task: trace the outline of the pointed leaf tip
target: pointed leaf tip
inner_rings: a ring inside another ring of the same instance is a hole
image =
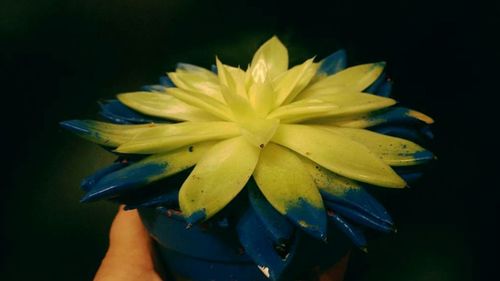
[[[254,55],[249,69],[249,73],[254,73],[254,69],[259,69],[258,73],[262,74],[258,80],[264,79],[265,80],[269,79],[273,79],[280,74],[284,72],[288,69],[288,53],[287,49],[281,41],[275,36],[273,37],[260,46]]]
[[[80,199],[80,203],[87,203],[95,201],[98,199],[98,194],[90,192],[88,192]]]
[[[169,174],[170,170],[167,169],[169,163],[160,161],[153,161],[149,159],[156,159],[151,157],[131,165],[102,177],[89,190],[82,200],[84,202],[94,201],[98,199],[109,198],[113,197],[121,193],[133,190],[143,186],[153,181],[166,176]]]
[[[76,120],[70,120],[59,122],[59,124],[61,127],[70,131],[77,134],[86,134],[90,133],[89,129],[86,123],[87,122],[82,120],[78,120],[74,119]]]
[[[327,208],[332,210],[339,215],[352,221],[357,223],[371,228],[382,232],[389,233],[393,231],[393,225],[388,224],[384,221],[382,221],[374,217],[368,215],[364,213],[344,205],[327,201],[324,202]]]
[[[431,160],[435,159],[435,158],[434,154],[430,151],[426,150],[420,150],[422,151],[418,151],[413,154],[413,158],[418,162],[422,162]]]
[[[80,203],[84,203],[88,202],[87,195],[86,193],[82,198],[81,197],[79,201]]]
[[[355,245],[362,250],[366,249],[367,241],[362,231],[357,227],[349,223],[339,216],[334,212],[328,209],[328,215],[329,221],[333,222],[337,228],[339,228],[353,243]]]
[[[318,75],[331,75],[336,73],[344,69],[347,65],[347,57],[345,49],[341,49],[328,56],[319,62],[319,68],[317,74]]]
[[[89,191],[104,177],[114,172],[127,166],[129,163],[119,161],[121,162],[116,162],[108,166],[97,171],[91,175],[84,178],[80,183],[80,187],[85,191]]]

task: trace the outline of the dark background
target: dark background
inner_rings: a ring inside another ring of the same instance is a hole
[[[117,206],[108,203],[79,204],[79,179],[112,161],[113,157],[99,148],[61,130],[58,126],[60,120],[97,117],[97,100],[137,89],[140,85],[154,83],[159,75],[174,68],[177,60],[209,67],[217,53],[225,63],[246,66],[256,48],[275,33],[289,48],[292,64],[316,55],[321,58],[340,48],[347,49],[350,64],[387,60],[389,73],[395,82],[395,96],[402,104],[419,110],[435,118],[434,132],[436,137],[432,150],[440,157],[429,174],[410,190],[382,192],[379,197],[393,215],[399,230],[398,234],[377,236],[370,241],[368,254],[355,253],[348,277],[352,280],[484,280],[495,267],[497,236],[498,184],[494,179],[495,157],[496,105],[500,46],[495,40],[499,34],[499,4],[484,5],[477,1],[330,1],[323,3],[316,1],[273,3],[269,1],[113,0],[65,1],[61,0],[0,0],[0,71],[2,159],[3,169],[1,207],[1,280],[90,280],[105,252],[108,228]]]

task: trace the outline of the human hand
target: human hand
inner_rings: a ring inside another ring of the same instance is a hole
[[[138,213],[136,210],[125,211],[121,205],[120,208],[112,224],[110,232],[110,246],[93,281],[160,281],[162,280],[155,270],[152,252],[152,241],[142,223]],[[334,266],[321,274],[317,281],[342,281],[345,272],[349,255],[347,255]]]
[[[107,252],[95,276],[94,281],[160,281],[162,280],[155,270],[154,265],[152,246],[152,241],[142,223],[138,213],[136,210],[125,211],[121,205],[120,208],[112,224],[110,232],[110,244]]]

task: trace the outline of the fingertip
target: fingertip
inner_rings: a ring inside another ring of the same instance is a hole
[[[110,242],[117,242],[127,244],[134,244],[140,242],[149,237],[146,230],[143,225],[137,210],[124,210],[125,205],[120,205],[118,212],[113,221],[110,232]]]

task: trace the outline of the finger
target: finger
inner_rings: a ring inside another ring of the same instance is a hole
[[[151,241],[147,231],[143,225],[137,211],[135,210],[125,211],[122,206],[121,206],[112,224],[110,232],[110,245],[109,250],[110,254],[116,255],[117,258],[124,259],[126,258],[136,260],[140,258],[143,261],[147,261],[147,264],[152,264],[151,251]]]
[[[152,243],[147,231],[144,227],[136,210],[126,211],[121,206],[112,224],[110,232],[110,245],[105,257],[103,260],[94,280],[161,280],[154,271],[154,264],[152,256]]]

